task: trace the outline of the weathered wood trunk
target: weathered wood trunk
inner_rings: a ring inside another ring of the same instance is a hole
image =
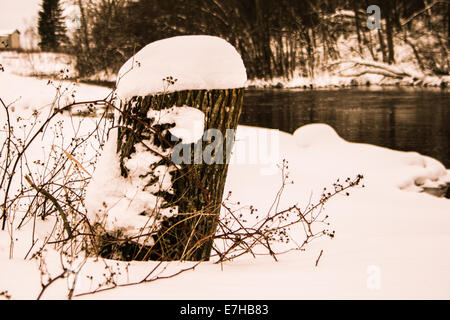
[[[205,131],[209,129],[218,129],[224,137],[223,141],[215,141],[223,151],[223,163],[208,164],[204,162],[178,165],[179,170],[171,171],[173,193],[161,192],[157,195],[164,199],[164,207],[178,206],[178,215],[164,220],[161,228],[153,237],[156,243],[152,246],[142,246],[128,242],[123,248],[131,259],[140,260],[181,260],[202,261],[209,260],[214,236],[217,227],[228,166],[227,161],[227,151],[231,150],[233,137],[226,139],[226,129],[236,129],[243,102],[244,88],[219,90],[191,90],[144,97],[135,97],[121,106],[122,113],[119,119],[118,152],[120,158],[122,175],[127,176],[127,170],[124,165],[124,160],[132,155],[137,143],[152,136],[155,143],[164,148],[172,148],[177,142],[171,142],[170,133],[162,135],[155,131],[164,129],[157,126],[149,129],[150,120],[146,118],[149,110],[162,110],[174,107],[188,106],[201,110],[205,115]],[[204,135],[201,150],[198,145],[191,145],[191,159],[194,159],[194,154],[204,150],[210,138]],[[173,165],[171,159],[165,158],[158,165]]]

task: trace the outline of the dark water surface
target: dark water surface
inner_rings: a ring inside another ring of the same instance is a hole
[[[450,115],[449,90],[422,88],[396,88],[356,88],[329,90],[280,89],[248,90],[245,96],[243,113],[240,119],[240,124],[273,128],[292,133],[300,126],[310,123],[325,123],[331,125],[341,137],[349,141],[356,142],[368,143],[404,151],[415,151],[436,158],[444,164],[446,168],[450,168]]]

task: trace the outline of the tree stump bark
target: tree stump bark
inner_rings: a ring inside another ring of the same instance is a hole
[[[121,175],[127,177],[128,171],[124,164],[125,159],[129,158],[135,151],[135,146],[143,140],[151,138],[154,144],[163,149],[173,149],[175,143],[171,143],[170,124],[164,125],[152,125],[152,119],[146,118],[149,110],[162,110],[174,107],[188,106],[202,111],[205,116],[204,130],[217,129],[222,133],[223,140],[214,142],[217,148],[221,149],[223,156],[223,162],[208,164],[204,162],[178,165],[179,170],[171,171],[173,193],[164,191],[153,193],[164,200],[162,207],[167,208],[177,206],[179,214],[173,217],[164,219],[158,232],[153,235],[154,245],[150,246],[145,246],[130,242],[121,247],[127,257],[134,260],[162,260],[167,261],[174,260],[205,261],[210,259],[214,235],[217,229],[228,165],[229,153],[233,144],[234,136],[226,136],[227,129],[236,130],[243,103],[244,88],[219,90],[191,90],[141,97],[134,97],[129,101],[121,103],[121,114],[119,120],[119,131],[117,145],[117,152],[120,157]],[[204,134],[203,140],[191,145],[191,159],[195,158],[199,152],[203,152],[213,138]],[[165,157],[157,165],[172,166],[171,160]]]

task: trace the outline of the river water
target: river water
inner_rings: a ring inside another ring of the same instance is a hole
[[[240,119],[240,124],[273,128],[292,133],[300,126],[310,123],[325,123],[331,125],[341,137],[349,141],[373,144],[403,151],[414,151],[436,158],[444,164],[446,168],[450,168],[450,106],[449,99],[450,93],[449,89],[414,88],[410,87],[374,88],[353,88],[330,90],[280,89],[248,90],[245,96],[244,109]]]

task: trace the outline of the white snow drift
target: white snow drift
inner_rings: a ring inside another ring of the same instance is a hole
[[[430,157],[422,155],[416,152],[403,152],[367,144],[347,142],[339,136],[333,128],[325,124],[309,124],[298,129],[293,133],[297,144],[303,152],[309,154],[316,159],[312,168],[329,169],[350,176],[362,173],[369,184],[376,184],[381,188],[396,187],[402,189],[421,192],[427,189],[444,189],[450,182],[450,174],[440,162]]]

